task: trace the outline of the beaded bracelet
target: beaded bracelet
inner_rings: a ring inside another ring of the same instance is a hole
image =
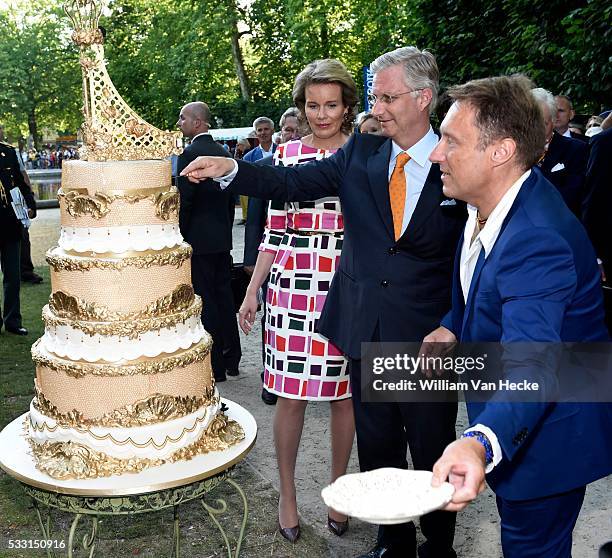
[[[470,431],[464,433],[460,438],[474,438],[478,440],[482,444],[485,449],[485,461],[488,466],[493,460],[493,450],[490,441],[487,436],[483,433],[479,431]]]

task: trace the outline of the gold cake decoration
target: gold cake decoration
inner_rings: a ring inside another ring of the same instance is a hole
[[[177,368],[183,368],[197,362],[204,362],[212,347],[212,338],[208,334],[202,341],[186,351],[179,351],[161,359],[157,357],[153,359],[145,357],[132,361],[116,364],[96,364],[83,361],[71,361],[49,356],[40,350],[40,339],[34,343],[31,350],[34,363],[38,366],[45,367],[56,372],[61,372],[73,378],[80,378],[90,375],[116,377],[140,375],[162,374]]]
[[[44,306],[42,316],[46,327],[68,326],[77,329],[90,336],[98,335],[117,336],[135,339],[141,334],[151,331],[157,331],[170,328],[184,322],[191,317],[201,315],[202,301],[199,299],[185,310],[179,310],[174,313],[150,318],[129,318],[116,321],[102,322],[85,321],[77,319],[56,317],[50,310],[48,306]]]
[[[102,435],[95,433],[91,428],[83,427],[75,427],[76,431],[86,434],[92,438],[99,441],[108,441],[117,446],[130,446],[141,449],[148,448],[152,448],[158,451],[163,449],[170,443],[176,443],[181,442],[186,435],[194,433],[207,418],[206,413],[202,416],[196,417],[193,423],[190,427],[184,427],[179,435],[174,438],[166,435],[163,442],[157,443],[154,438],[150,437],[146,442],[136,442],[130,437],[118,439],[109,432]],[[35,423],[30,417],[30,422],[29,427],[33,430],[39,432],[49,432],[53,433],[62,427],[60,424],[50,425],[45,422],[41,424]]]
[[[160,159],[180,153],[181,134],[177,132],[165,132],[150,124],[133,111],[117,91],[107,71],[104,55],[104,37],[98,26],[103,4],[102,0],[68,0],[65,4],[64,8],[74,27],[72,39],[79,48],[83,80],[82,84],[84,102],[83,106],[84,122],[81,128],[84,142],[81,158],[91,161]]]
[[[244,431],[237,422],[229,419],[225,414],[219,413],[197,441],[173,453],[165,459],[141,458],[120,459],[92,449],[83,444],[72,442],[45,442],[37,445],[30,437],[30,446],[36,460],[37,468],[54,478],[62,480],[73,479],[99,478],[128,473],[137,473],[149,467],[191,459],[199,455],[214,451],[222,451],[244,440]]]
[[[86,301],[68,294],[62,291],[56,291],[49,296],[49,307],[56,316],[73,320],[106,322],[115,321],[129,321],[139,319],[155,318],[165,314],[173,314],[190,308],[195,298],[193,287],[187,284],[183,284],[176,287],[173,292],[160,298],[149,304],[142,310],[135,312],[123,313],[109,310],[105,305]]]
[[[75,190],[64,193],[60,190],[57,197],[65,202],[66,211],[73,217],[81,217],[89,214],[96,219],[100,219],[107,215],[110,210],[109,206],[112,201],[109,196],[98,191],[93,197],[79,192]]]
[[[202,396],[175,396],[164,394],[155,394],[95,418],[85,418],[82,413],[74,409],[67,413],[61,413],[36,386],[36,396],[33,401],[34,408],[46,416],[57,422],[61,427],[80,429],[94,427],[131,427],[148,425],[183,417],[192,413],[203,407],[217,402],[219,397],[214,395],[215,388],[209,385]]]
[[[95,219],[103,219],[110,211],[110,205],[115,201],[119,200],[133,204],[147,199],[154,205],[156,216],[167,221],[174,215],[178,215],[179,205],[179,193],[175,187],[159,187],[136,190],[100,192],[90,195],[87,190],[83,188],[60,190],[57,195],[59,199],[63,201],[69,215],[75,218],[91,215]]]
[[[96,254],[95,258],[76,254],[72,257],[67,251],[64,256],[53,253],[53,249],[46,252],[46,260],[55,272],[64,271],[74,271],[85,272],[93,269],[120,270],[130,267],[141,269],[146,269],[156,266],[164,267],[166,266],[178,268],[191,258],[192,248],[188,244],[184,244],[169,249],[138,252],[127,252],[122,254],[108,253]]]

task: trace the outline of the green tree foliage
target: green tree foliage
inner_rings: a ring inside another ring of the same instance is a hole
[[[437,55],[443,87],[480,77],[521,72],[528,74],[538,86],[569,94],[580,110],[596,112],[610,103],[612,4],[602,0],[409,0],[261,0],[110,0],[101,24],[107,30],[106,45],[109,72],[117,88],[135,110],[156,126],[173,129],[181,104],[197,99],[207,101],[224,126],[245,126],[262,113],[276,120],[290,103],[294,77],[309,61],[332,56],[344,62],[360,85],[362,68],[382,52],[410,43],[431,50]],[[21,11],[0,10],[0,117],[10,129],[32,130],[46,122],[58,128],[76,129],[76,108],[80,103],[80,72],[75,48],[68,44],[67,19],[60,16],[60,0],[36,0],[37,4],[23,2]]]
[[[20,10],[0,12],[0,122],[4,122],[7,135],[13,139],[29,133],[38,144],[40,138],[39,129],[46,124],[61,131],[75,131],[78,126],[80,101],[80,73],[76,53],[70,42],[66,18],[57,8],[44,1],[23,3]]]

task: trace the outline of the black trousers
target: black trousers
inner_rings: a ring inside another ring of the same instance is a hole
[[[241,348],[231,286],[231,257],[229,251],[215,254],[193,255],[191,263],[192,269],[192,280],[195,293],[201,296],[203,300],[202,321],[205,328],[213,338],[213,346],[211,352],[211,361],[214,375],[216,379],[224,378],[226,369],[237,369],[241,358]]]
[[[30,276],[34,273],[34,268],[31,256],[31,246],[29,234],[28,230],[24,226],[22,232],[21,245],[20,258],[21,276],[25,277]]]
[[[3,322],[7,327],[16,328],[22,327],[22,317],[20,311],[20,241],[18,238],[13,240],[4,240],[0,239],[0,265],[3,276],[3,313],[0,313],[0,328]]]
[[[349,363],[360,469],[366,471],[383,467],[408,468],[406,455],[409,448],[415,470],[431,470],[447,445],[456,439],[455,427],[457,412],[457,403],[367,403],[361,401],[361,360],[350,359]],[[419,550],[420,557],[453,558],[457,555],[452,548],[454,536],[456,513],[438,511],[420,517],[421,530],[427,541]],[[413,522],[394,525],[379,525],[378,543],[400,549],[408,557],[416,556],[416,529]]]

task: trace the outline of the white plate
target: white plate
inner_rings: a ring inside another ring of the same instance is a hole
[[[449,503],[454,492],[454,487],[447,482],[436,488],[431,486],[432,472],[407,470],[394,468],[381,468],[369,472],[344,475],[322,490],[322,497],[327,505],[341,513],[375,524],[393,524],[406,522],[442,507]]]

